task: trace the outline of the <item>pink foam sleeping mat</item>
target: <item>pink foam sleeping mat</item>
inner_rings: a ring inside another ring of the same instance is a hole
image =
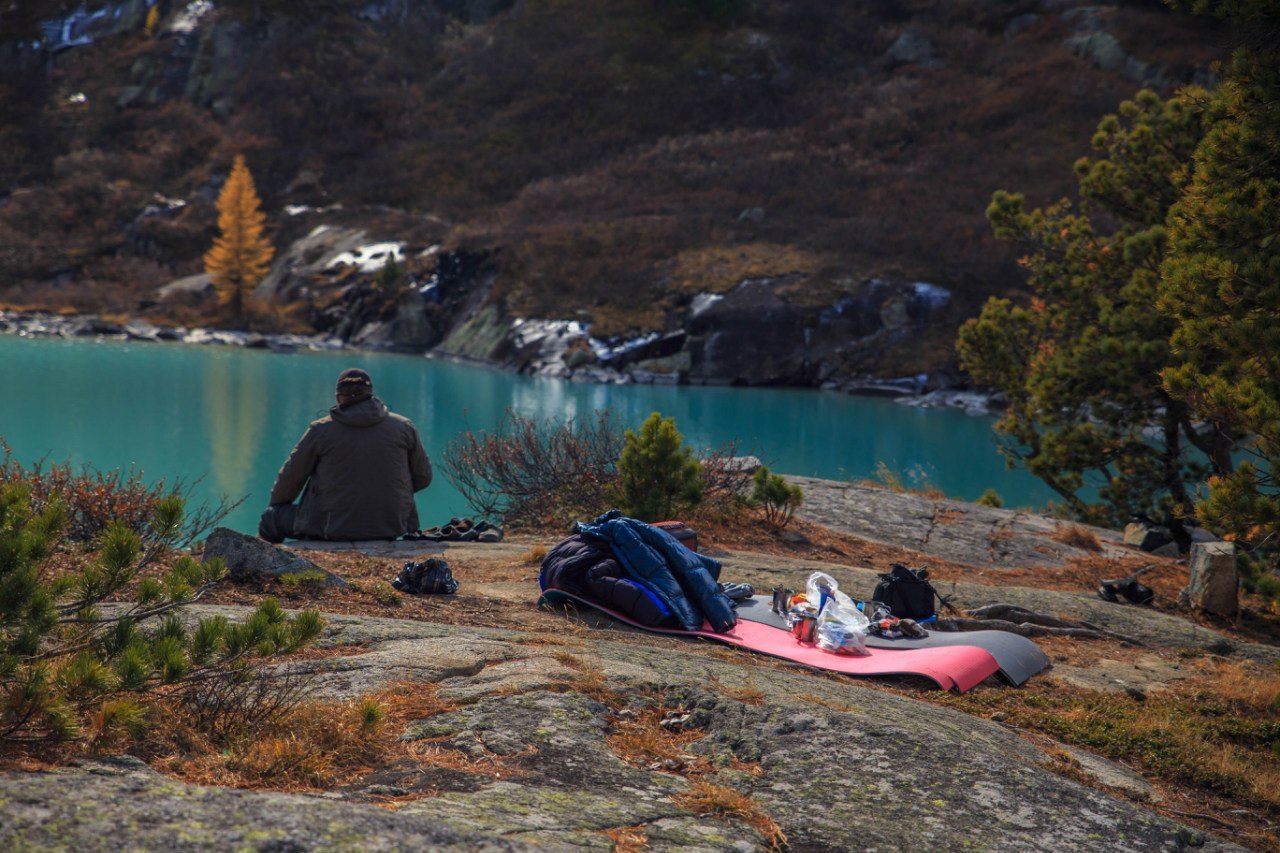
[[[671,628],[654,628],[642,625],[622,614],[563,590],[546,589],[539,602],[560,603],[569,601],[601,611],[622,622],[637,628],[662,634],[699,637],[793,661],[814,668],[856,676],[915,675],[930,679],[943,689],[965,692],[998,671],[999,665],[991,652],[975,646],[956,646],[894,650],[869,649],[867,655],[850,655],[828,652],[810,643],[800,643],[788,631],[758,622],[741,620],[727,633],[715,633],[706,622],[701,630],[693,631]]]

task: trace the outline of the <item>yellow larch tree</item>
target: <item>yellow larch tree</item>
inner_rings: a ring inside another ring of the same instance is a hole
[[[267,273],[275,249],[263,235],[265,219],[251,174],[242,155],[236,155],[230,174],[217,200],[219,236],[203,258],[205,270],[210,276],[223,304],[229,306],[233,320],[239,325],[244,316],[244,294],[256,286]]]

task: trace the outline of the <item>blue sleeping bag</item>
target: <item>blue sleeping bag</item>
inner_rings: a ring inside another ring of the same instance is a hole
[[[718,583],[721,567],[720,562],[690,550],[665,531],[638,520],[626,517],[617,509],[605,513],[590,523],[579,522],[575,527],[576,532],[608,542],[619,562],[629,575],[657,595],[675,616],[684,630],[700,630],[705,618],[716,632],[725,632],[737,623],[733,602],[721,591]]]

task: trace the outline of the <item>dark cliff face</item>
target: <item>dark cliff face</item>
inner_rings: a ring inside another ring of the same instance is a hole
[[[306,234],[307,219],[285,214],[286,205],[332,206],[415,217],[449,249],[494,256],[493,296],[519,316],[581,318],[603,336],[662,331],[685,316],[693,294],[730,292],[750,279],[795,277],[817,291],[808,303],[829,307],[854,294],[821,282],[884,279],[936,282],[955,291],[954,322],[1019,281],[1011,250],[992,239],[982,213],[994,188],[1023,190],[1033,202],[1050,201],[1072,190],[1071,161],[1085,152],[1096,121],[1143,84],[1167,91],[1196,77],[1218,53],[1206,25],[1152,4],[1096,5],[953,3],[940,0],[833,4],[816,0],[758,0],[717,18],[714,4],[620,0],[614,3],[481,0],[191,3],[161,2],[150,30],[143,0],[127,0],[78,13],[57,2],[32,2],[0,48],[0,302],[133,312],[154,287],[196,271],[215,230],[213,203],[233,152],[246,153],[280,250]],[[814,376],[813,367],[780,365],[779,375]],[[376,225],[372,239],[413,239]],[[770,315],[809,329],[783,305]],[[929,345],[941,352],[955,322]]]

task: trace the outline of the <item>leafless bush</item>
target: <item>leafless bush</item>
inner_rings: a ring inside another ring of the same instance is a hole
[[[220,743],[252,734],[268,723],[281,719],[300,704],[307,696],[307,691],[316,676],[310,668],[285,665],[269,669],[250,667],[213,673],[208,677],[184,685],[179,696],[197,730],[213,736]]]
[[[704,485],[701,510],[722,517],[729,517],[737,514],[746,506],[752,487],[752,471],[748,470],[738,461],[740,449],[736,439],[718,448],[699,455]]]
[[[443,456],[444,474],[478,515],[496,518],[513,527],[537,527],[557,524],[601,512],[613,502],[616,489],[616,465],[622,445],[623,430],[617,420],[606,411],[595,412],[591,418],[581,419],[535,421],[508,410],[493,433],[465,431],[453,439]]]
[[[613,507],[617,500],[617,461],[622,448],[624,429],[608,411],[599,411],[585,419],[536,421],[508,411],[493,433],[465,431],[454,438],[442,457],[443,472],[477,515],[498,519],[508,526],[530,528],[562,527],[573,521],[591,517]],[[749,503],[753,473],[738,463],[739,446],[736,440],[699,455],[703,480],[703,497],[698,513],[726,519],[737,514]]]

